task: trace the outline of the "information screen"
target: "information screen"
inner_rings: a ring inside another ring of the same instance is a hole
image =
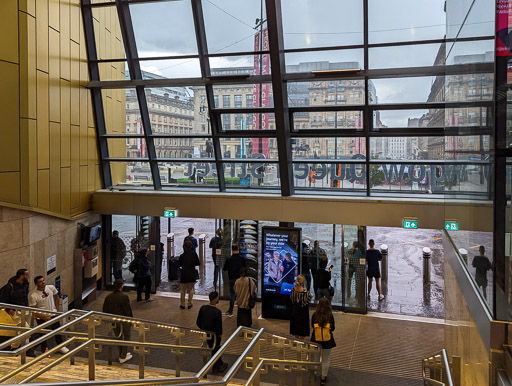
[[[265,227],[262,229],[263,259],[263,294],[276,294],[289,295],[297,277],[301,242],[301,232],[300,228],[287,228]]]

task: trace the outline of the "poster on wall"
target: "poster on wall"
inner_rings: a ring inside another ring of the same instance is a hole
[[[49,275],[54,272],[56,271],[56,255],[53,255],[48,258],[47,259],[47,264],[46,262],[47,268],[47,275]]]
[[[290,293],[299,272],[301,251],[301,228],[271,227],[262,227],[262,291],[263,317],[288,318],[287,313]]]
[[[512,26],[512,0],[497,0],[496,5],[496,56],[508,56],[512,55],[511,53],[512,37],[512,32],[509,30]]]

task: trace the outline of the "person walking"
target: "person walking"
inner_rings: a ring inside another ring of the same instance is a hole
[[[194,294],[194,288],[196,281],[198,278],[198,272],[195,267],[200,265],[199,257],[193,248],[193,243],[188,239],[184,244],[184,251],[179,258],[179,268],[181,272],[180,277],[181,294],[180,299],[180,308],[185,310],[185,296],[188,291],[188,304],[187,308],[189,309],[193,306],[192,302]]]
[[[352,290],[352,282],[358,266],[363,255],[359,249],[358,241],[353,241],[352,248],[348,252],[348,259],[347,282],[347,296],[351,298]]]
[[[256,285],[253,279],[247,277],[247,269],[245,266],[240,269],[240,278],[236,280],[234,285],[234,289],[236,296],[236,303],[238,307],[237,316],[237,326],[252,327],[252,310],[249,305],[249,299],[256,291]]]
[[[198,241],[194,236],[194,232],[195,232],[194,228],[190,227],[189,229],[188,227],[188,237],[187,235],[184,239],[183,247],[185,251],[185,244],[188,240],[189,241],[191,242],[193,247],[192,248],[194,253],[196,253],[196,249],[198,246]]]
[[[150,298],[152,282],[151,277],[151,269],[152,267],[151,262],[148,258],[149,250],[145,248],[143,248],[138,251],[138,257],[137,257],[135,277],[137,286],[137,302],[142,301],[142,296],[143,290],[145,293],[145,300],[149,302],[153,300]]]
[[[487,295],[486,290],[488,284],[487,275],[487,271],[492,270],[492,265],[489,259],[485,255],[485,248],[482,244],[479,248],[480,255],[473,258],[472,265],[476,269],[475,274],[475,280],[478,286],[482,288],[482,292],[485,299],[487,299]]]
[[[327,381],[328,369],[329,369],[331,352],[332,348],[337,347],[333,336],[333,332],[335,329],[335,322],[333,317],[329,300],[325,297],[320,299],[315,311],[311,319],[311,324],[313,331],[311,337],[312,342],[320,344],[322,346],[321,379],[320,384],[325,385]]]
[[[112,234],[111,245],[111,255],[110,255],[113,271],[114,279],[122,279],[122,267],[123,261],[126,255],[126,246],[122,239],[119,236],[119,232],[115,229]]]
[[[309,240],[305,240],[302,244],[302,256],[301,263],[302,275],[304,276],[305,280],[305,284],[308,291],[309,292],[311,288],[311,257],[309,245],[310,244]]]
[[[123,291],[124,283],[123,279],[116,279],[114,283],[114,291],[106,297],[103,306],[103,312],[116,315],[128,317],[133,317],[133,315],[128,295],[122,292]],[[114,335],[121,340],[130,341],[131,335],[131,323],[127,322],[116,322],[113,331]],[[123,364],[133,358],[132,354],[128,350],[128,346],[118,346],[119,352],[119,363]]]
[[[29,307],[38,308],[46,311],[57,312],[59,307],[60,298],[57,289],[52,285],[47,285],[43,276],[35,276],[34,281],[36,288],[29,294],[28,299]],[[45,313],[33,313],[36,319],[36,323],[39,325],[51,320],[53,317]],[[51,324],[48,328],[52,330],[58,329],[60,326],[60,322],[56,321],[55,323]],[[58,346],[64,341],[61,336],[57,334],[54,338]],[[47,342],[46,340],[41,343],[40,346],[44,354],[47,348]],[[64,347],[59,351],[63,354],[70,352],[68,348]]]
[[[311,293],[304,287],[305,279],[303,275],[298,275],[295,282],[295,286],[292,288],[290,296],[291,305],[290,320],[290,334],[300,339],[304,339],[311,334],[310,333],[309,304],[311,300]]]
[[[229,281],[230,303],[229,308],[225,315],[228,316],[232,316],[236,297],[234,286],[236,281],[240,276],[240,272],[241,268],[246,266],[245,260],[239,253],[239,248],[237,244],[232,244],[232,253],[231,257],[226,260],[224,264],[223,270],[228,272],[228,277]]]
[[[331,296],[329,291],[331,276],[332,266],[327,270],[326,270],[328,262],[327,258],[320,259],[319,268],[316,273],[314,280],[314,288],[317,300],[324,297],[331,301],[332,296]]]
[[[219,300],[219,296],[218,292],[214,291],[209,294],[209,304],[202,306],[199,311],[196,322],[197,326],[202,330],[215,333],[215,341],[213,338],[206,341],[210,348],[213,348],[212,353],[212,358],[221,347],[221,337],[223,332],[222,321],[222,312],[217,307]],[[224,372],[228,368],[227,364],[223,362],[220,356],[213,366],[212,370],[214,374],[219,374]]]
[[[222,242],[222,229],[216,229],[215,237],[210,240],[209,247],[211,249],[213,264],[214,262],[214,275],[213,280],[215,291],[217,288],[220,270],[220,263]]]
[[[310,252],[311,268],[312,275],[313,279],[313,283],[314,281],[318,270],[320,267],[320,263],[323,259],[327,259],[327,254],[325,250],[326,249],[321,248],[320,245],[319,240],[315,240],[313,244],[313,247]],[[315,282],[313,285],[314,288],[316,286]],[[316,293],[315,291],[315,295],[316,297]]]
[[[366,256],[367,270],[366,274],[368,279],[368,299],[370,299],[370,295],[372,287],[372,279],[375,279],[378,296],[378,300],[380,301],[384,299],[384,294],[383,296],[381,292],[380,277],[381,277],[380,272],[379,263],[382,259],[382,255],[380,251],[374,248],[375,243],[373,239],[370,239],[368,244],[370,248],[366,252]]]

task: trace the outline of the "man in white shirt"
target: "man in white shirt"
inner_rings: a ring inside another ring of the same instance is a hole
[[[39,308],[43,310],[56,312],[58,309],[60,300],[57,289],[52,285],[47,285],[43,276],[38,276],[33,279],[36,287],[29,295],[29,307]],[[34,313],[38,325],[39,325],[52,319],[52,316],[45,314]],[[60,344],[64,341],[60,335],[55,335],[55,340],[58,346]],[[54,330],[60,327],[60,322],[57,321],[48,328]],[[47,341],[43,341],[41,344],[41,348],[44,354],[47,348]],[[64,347],[59,351],[64,354],[68,352],[68,348]]]

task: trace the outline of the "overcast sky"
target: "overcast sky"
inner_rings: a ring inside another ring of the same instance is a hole
[[[282,0],[283,26],[285,48],[297,48],[363,44],[363,19],[362,0]],[[159,3],[135,4],[130,6],[138,49],[140,57],[153,56],[198,54],[190,0]],[[369,0],[369,43],[380,43],[444,38],[447,31],[443,0]],[[203,0],[203,7],[209,53],[250,51],[254,49],[254,28],[257,18],[261,17],[260,0]],[[433,65],[440,44],[431,44],[406,47],[378,48],[370,50],[370,68],[389,68]],[[433,77],[374,81],[380,103],[386,103],[426,101]],[[468,25],[462,32],[463,36],[489,35],[493,33],[493,0],[477,0],[467,20]],[[200,77],[199,61],[184,59],[182,60],[149,62],[143,63],[143,69],[168,77]],[[324,60],[332,62],[357,61],[363,68],[363,50],[350,50],[346,51],[326,51],[310,53],[290,54],[286,55],[286,64]],[[448,27],[448,34],[456,34],[472,0],[449,0],[448,12],[454,16]],[[252,66],[254,57],[250,56],[211,58],[211,67],[227,67]],[[474,53],[481,53],[493,48],[491,43],[469,44],[454,49],[451,56]],[[389,112],[386,116],[388,126],[403,123],[403,113],[395,117]]]

